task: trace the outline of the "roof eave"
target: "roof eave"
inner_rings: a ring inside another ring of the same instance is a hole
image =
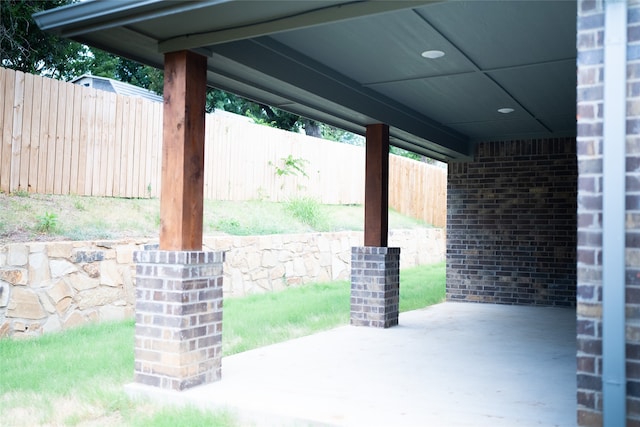
[[[49,31],[62,37],[73,38],[80,35],[115,27],[122,26],[154,18],[166,16],[180,12],[225,3],[237,0],[209,0],[198,2],[155,0],[90,0],[36,13],[32,16],[42,30]]]

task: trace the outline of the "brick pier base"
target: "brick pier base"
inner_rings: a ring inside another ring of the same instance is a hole
[[[135,252],[136,277],[135,383],[173,390],[182,390],[219,380],[221,376],[222,337],[223,271],[224,252],[147,250]]]
[[[400,248],[376,247],[353,247],[351,262],[351,325],[372,327],[387,328],[398,324],[399,303],[399,272]]]

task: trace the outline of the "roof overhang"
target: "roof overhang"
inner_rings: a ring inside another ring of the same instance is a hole
[[[361,134],[369,123],[389,123],[392,144],[440,160],[466,159],[472,154],[475,142],[486,140],[575,136],[576,2],[564,1],[516,1],[495,2],[473,1],[438,2],[424,1],[348,1],[344,0],[282,1],[211,0],[198,2],[150,0],[107,0],[81,2],[34,15],[40,28],[161,69],[165,52],[188,49],[206,56],[208,85]],[[430,60],[420,55],[425,50],[441,50],[446,56]],[[514,109],[509,115],[497,112],[501,108]]]

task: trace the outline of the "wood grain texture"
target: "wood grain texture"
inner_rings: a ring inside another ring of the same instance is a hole
[[[367,125],[366,132],[365,211],[364,242],[365,246],[386,247],[388,240],[388,203],[389,181],[389,126],[384,124]]]
[[[182,51],[165,54],[162,175],[162,184],[160,210],[160,250],[202,250],[204,163],[205,117],[206,83],[206,58],[191,52]]]
[[[16,72],[12,70],[5,70],[4,75],[4,99],[0,100],[3,105],[3,112],[2,127],[0,130],[2,137],[0,148],[0,158],[2,159],[0,163],[0,191],[6,192],[10,192],[11,188],[10,184],[11,178],[12,154],[11,156],[13,117],[13,111],[14,97],[16,86],[15,84]]]
[[[0,99],[0,186],[5,193],[24,189],[37,193],[46,193],[47,180],[51,180],[53,194],[103,195],[118,197],[160,197],[161,178],[163,104],[110,93],[38,76],[25,75],[24,90],[16,88],[16,71],[0,69],[0,84],[4,97]],[[253,123],[247,118],[232,118],[218,114],[207,114],[206,119],[204,185],[205,198],[215,200],[263,200],[281,202],[300,197],[309,197],[327,204],[363,204],[365,189],[365,150],[361,147],[328,141]],[[440,227],[446,223],[446,169],[392,155],[389,159],[389,206],[399,211]],[[298,161],[304,172],[278,174],[286,167],[286,159]],[[59,88],[53,100],[52,95],[54,84]],[[21,129],[14,129],[14,123],[22,123]],[[21,94],[22,101],[16,101],[16,93]]]
[[[29,146],[30,144],[29,159],[29,172],[27,186],[29,192],[37,192],[37,185],[39,169],[39,153],[41,145],[41,128],[40,128],[42,109],[43,104],[42,99],[43,83],[44,79],[39,77],[34,76],[32,96],[33,98],[30,123],[29,124],[31,128]]]
[[[11,163],[10,186],[13,188],[20,188],[20,176],[21,162],[20,160],[22,148],[23,131],[22,127],[23,121],[24,105],[25,83],[25,73],[18,71],[16,72],[13,111],[13,117],[11,143]]]

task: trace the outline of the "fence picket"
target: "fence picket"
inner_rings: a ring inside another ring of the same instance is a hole
[[[66,137],[68,129],[66,128],[67,124],[67,115],[71,115],[72,111],[71,107],[67,102],[67,85],[59,81],[58,87],[56,133],[55,131],[55,161],[53,171],[54,171],[53,194],[63,194],[62,187],[64,172],[64,155],[67,149],[68,142]]]
[[[0,190],[6,192],[14,191],[18,188],[40,193],[91,195],[122,197],[159,197],[160,189],[163,105],[138,98],[127,97],[41,77],[18,74],[14,71],[0,68],[0,129]],[[232,118],[217,114],[209,114],[206,118],[205,147],[205,198],[235,201],[257,199],[282,202],[296,196],[309,196],[329,204],[362,204],[364,196],[364,148],[326,141],[251,123],[244,118]],[[390,156],[390,207],[438,226],[444,226],[446,219],[446,169],[394,156]],[[284,162],[289,157],[303,167],[305,173],[278,174],[277,170],[287,169]]]
[[[11,158],[10,191],[14,191],[20,188],[20,175],[21,163],[20,159],[22,150],[24,105],[25,85],[25,73],[17,71],[15,75],[15,84],[13,108],[13,118],[11,140]]]
[[[71,150],[68,190],[69,194],[75,194],[80,195],[84,193],[78,192],[78,186],[80,162],[80,149],[82,134],[82,130],[81,126],[82,122],[80,118],[82,113],[83,97],[84,92],[80,86],[74,85],[73,98],[73,122],[71,140]]]
[[[150,103],[144,102],[141,100],[141,122],[139,127],[141,131],[140,144],[139,148],[136,152],[138,153],[137,157],[139,162],[137,182],[138,184],[136,192],[138,197],[145,197],[147,193],[146,189],[148,182],[147,170],[148,162],[148,148],[149,144],[148,140],[151,133],[149,115],[150,115],[149,108]]]
[[[103,187],[104,195],[109,197],[113,196],[114,165],[115,161],[116,137],[116,109],[117,95],[113,94],[107,94],[107,100],[108,106],[105,111],[105,120],[106,126],[104,131],[106,140],[104,143],[104,157],[103,155],[104,170],[102,178],[104,182]]]
[[[59,184],[58,188],[59,194],[69,194],[70,188],[70,178],[72,151],[74,142],[73,140],[74,108],[73,102],[75,98],[74,94],[76,85],[64,85],[64,99],[73,101],[67,105],[64,122],[64,131],[62,137],[64,149],[62,151],[61,174],[59,178],[58,177]]]
[[[29,124],[30,128],[30,139],[29,143],[30,147],[28,160],[29,164],[28,170],[29,170],[26,186],[31,193],[37,191],[37,184],[39,169],[38,161],[41,142],[41,127],[42,95],[43,79],[33,76],[33,82],[31,112],[31,116]]]
[[[19,180],[17,184],[20,189],[25,191],[29,191],[29,164],[31,148],[31,120],[33,108],[33,98],[34,76],[30,73],[25,74],[24,89],[24,98],[22,124],[22,135],[21,150],[19,155],[20,171]]]
[[[8,96],[5,88],[8,72],[9,71],[3,68],[0,68],[0,89],[3,93],[3,98],[0,98],[0,191],[5,191],[2,187],[2,176],[5,172],[5,170],[10,170],[10,164],[5,164],[6,160],[2,155],[2,151],[4,144],[4,134],[3,130],[5,129],[4,122],[5,103]]]
[[[49,105],[51,97],[51,85],[53,84],[53,80],[49,79],[42,79],[42,92],[41,103],[42,107],[39,124],[40,134],[38,156],[38,168],[37,179],[35,187],[38,194],[46,193],[47,163],[47,156],[48,146],[47,142],[49,138],[49,115],[52,114],[49,110],[50,106]]]
[[[48,110],[48,129],[46,141],[47,147],[46,170],[44,186],[44,192],[51,195],[53,192],[55,176],[56,144],[56,137],[58,118],[58,112],[57,108],[60,82],[56,80],[50,80],[50,96]]]
[[[11,162],[12,158],[11,154],[12,142],[13,110],[16,72],[12,70],[5,70],[4,77],[4,91],[3,102],[3,116],[1,134],[2,136],[0,148],[0,190],[7,193],[11,192],[10,182],[11,174]]]

